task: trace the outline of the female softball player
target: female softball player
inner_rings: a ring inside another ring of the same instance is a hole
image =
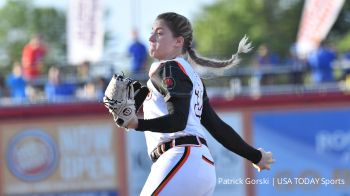
[[[259,171],[270,168],[270,164],[274,162],[271,152],[266,152],[261,149],[256,149],[247,144],[232,128],[220,119],[211,106],[204,86],[200,78],[190,65],[189,60],[199,65],[218,68],[237,65],[238,53],[244,49],[245,43],[241,44],[237,54],[227,61],[221,61],[206,59],[198,57],[192,46],[193,37],[191,25],[187,18],[176,13],[163,13],[158,16],[154,22],[149,40],[149,55],[158,61],[150,66],[147,86],[150,92],[143,104],[144,118],[129,122],[128,127],[140,131],[144,131],[149,155],[153,162],[151,171],[140,195],[212,195],[216,184],[216,176],[214,162],[207,145],[204,131],[201,127],[202,124],[217,141],[231,151],[251,161]]]

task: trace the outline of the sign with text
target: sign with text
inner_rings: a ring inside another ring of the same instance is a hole
[[[328,33],[336,20],[345,1],[346,0],[334,0],[330,1],[318,0],[306,0],[304,5],[303,12],[300,23],[299,30],[297,38],[297,51],[300,58],[304,58],[311,52],[317,49]]]
[[[15,195],[42,194],[60,192],[84,192],[91,191],[98,195],[97,190],[107,193],[103,195],[115,195],[118,188],[117,172],[118,156],[116,152],[116,137],[113,123],[108,119],[75,118],[71,120],[38,120],[24,121],[21,123],[16,122],[2,123],[0,127],[1,150],[2,156],[6,158],[1,160],[1,165],[4,194],[9,195]]]
[[[254,145],[261,147],[272,152],[276,161],[272,166],[272,170],[266,172],[256,173],[256,179],[267,179],[268,183],[256,185],[256,195],[282,195],[286,196],[303,195],[335,196],[346,195],[350,190],[350,108],[340,108],[338,109],[324,109],[263,112],[257,112],[252,114],[252,121]]]
[[[68,59],[69,63],[76,65],[81,63],[85,61],[96,62],[100,60],[102,56],[104,44],[104,25],[103,20],[104,4],[104,0],[69,0],[69,7],[67,19],[67,43]]]

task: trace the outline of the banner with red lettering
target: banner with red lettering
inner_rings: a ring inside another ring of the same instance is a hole
[[[69,0],[69,8],[67,20],[67,38],[68,62],[71,64],[79,64],[85,61],[95,62],[99,61],[102,55],[103,51],[104,30],[103,17],[103,0]]]
[[[344,3],[344,0],[333,0],[329,1],[321,0],[306,0],[304,6],[303,12],[299,28],[297,39],[297,50],[299,57],[303,58],[308,54],[314,50],[317,49],[322,40],[325,38],[336,20],[342,7]]]

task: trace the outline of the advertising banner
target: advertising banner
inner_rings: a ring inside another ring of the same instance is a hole
[[[95,62],[99,61],[102,56],[103,50],[104,31],[103,14],[104,8],[103,4],[104,0],[69,0],[69,9],[67,19],[67,43],[68,59],[69,63],[76,65],[81,63],[85,61]]]
[[[317,48],[321,42],[327,35],[336,20],[345,1],[346,0],[333,0],[329,1],[321,0],[306,0],[304,6],[303,13],[301,19],[297,40],[297,49],[298,55],[302,58]]]
[[[1,154],[4,159],[0,160],[2,175],[2,186],[4,195],[68,195],[111,196],[117,195],[119,189],[118,174],[118,154],[115,152],[118,147],[116,140],[115,127],[109,119],[104,120],[100,118],[74,118],[70,120],[57,119],[53,120],[36,120],[17,122],[2,122],[0,126]]]
[[[254,112],[252,116],[252,133],[255,146],[262,147],[267,150],[272,151],[276,162],[272,167],[272,170],[255,174],[255,179],[267,180],[266,183],[257,183],[255,192],[257,196],[274,195],[294,196],[297,195],[338,196],[347,195],[350,191],[350,108],[337,108],[332,109],[317,109],[285,111],[259,112]]]

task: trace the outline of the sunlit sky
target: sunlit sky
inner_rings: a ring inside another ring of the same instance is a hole
[[[138,26],[141,40],[147,43],[147,40],[154,20],[158,14],[168,11],[172,11],[186,16],[191,20],[200,10],[203,6],[214,2],[216,0],[126,0],[103,0],[106,8],[110,14],[106,18],[105,24],[106,30],[112,33],[114,40],[111,44],[114,51],[120,53],[125,52],[128,44],[130,42],[131,38],[130,34],[131,30],[134,26]],[[46,7],[54,7],[65,11],[68,10],[69,0],[61,0],[57,1],[49,0],[34,0],[34,2],[37,6]],[[0,0],[0,7],[4,4],[6,0]]]

